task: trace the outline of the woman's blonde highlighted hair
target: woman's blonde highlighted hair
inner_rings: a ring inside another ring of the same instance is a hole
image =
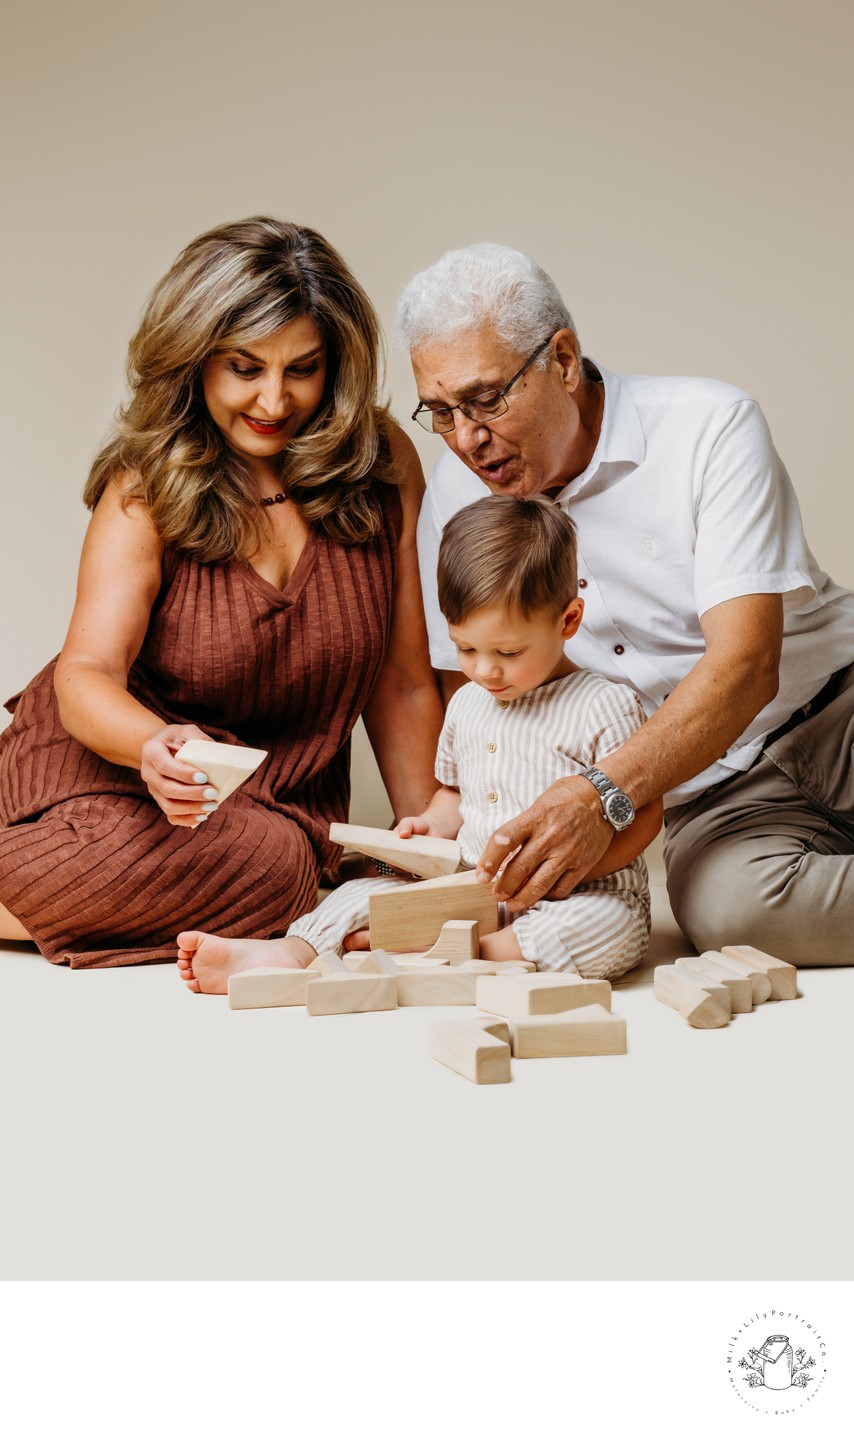
[[[254,553],[264,536],[266,521],[247,461],[230,446],[208,413],[202,390],[202,365],[212,353],[266,339],[297,318],[308,315],[315,321],[327,349],[327,378],[322,402],[308,424],[277,458],[280,482],[308,520],[343,544],[362,544],[378,533],[383,523],[377,481],[392,481],[385,409],[377,404],[381,334],[372,304],[337,252],[314,230],[264,216],[217,227],[189,243],[154,290],[128,352],[129,401],[120,409],[112,435],[94,462],[83,494],[92,509],[109,481],[123,471],[130,476],[126,496],[143,500],[164,544],[211,564]]]

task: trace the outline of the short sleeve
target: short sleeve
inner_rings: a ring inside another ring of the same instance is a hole
[[[696,547],[695,558],[695,596],[699,615],[723,601],[753,593],[788,593],[799,590],[814,593],[809,558],[799,508],[791,481],[774,448],[765,418],[755,401],[744,398],[726,410],[714,437],[695,492]]]
[[[589,749],[588,765],[594,764],[620,748],[646,721],[645,713],[636,694],[626,684],[608,683],[591,706],[589,717],[588,743]]]
[[[435,777],[441,784],[454,788],[459,788],[458,769],[455,754],[455,743],[456,723],[455,712],[458,706],[455,702],[458,697],[456,693],[450,701],[438,742],[435,766]]]

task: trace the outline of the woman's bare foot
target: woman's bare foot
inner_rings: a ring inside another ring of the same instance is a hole
[[[178,935],[178,971],[190,990],[196,993],[227,994],[229,975],[248,969],[260,967],[301,968],[315,958],[315,951],[303,940],[285,938],[267,941],[221,937],[198,931],[184,931]]]

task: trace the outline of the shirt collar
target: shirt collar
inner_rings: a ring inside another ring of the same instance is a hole
[[[596,362],[588,359],[601,376],[605,391],[604,408],[599,438],[589,465],[582,473],[571,480],[557,498],[573,496],[597,474],[601,466],[608,464],[637,466],[644,460],[646,449],[646,439],[635,402],[629,388],[619,376],[608,371]]]

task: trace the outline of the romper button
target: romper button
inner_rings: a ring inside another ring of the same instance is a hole
[[[510,701],[502,700],[498,700],[498,707],[505,709],[509,706]]]
[[[588,581],[584,578],[579,578],[578,583],[578,587],[582,589],[587,587]]]
[[[620,645],[615,645],[614,650],[615,654],[620,655],[624,654],[624,646]]]
[[[489,742],[486,746],[488,753],[495,753],[497,748],[496,744],[493,742]]]
[[[498,799],[498,795],[494,791],[490,791],[487,795],[488,802],[492,803],[496,803]]]

